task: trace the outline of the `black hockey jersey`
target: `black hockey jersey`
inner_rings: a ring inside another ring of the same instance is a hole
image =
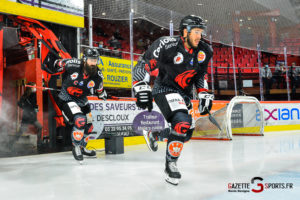
[[[192,98],[192,92],[193,84],[195,85],[198,92],[204,90],[204,77],[207,72],[207,67],[213,52],[210,46],[205,41],[201,40],[197,48],[193,49],[185,49],[183,38],[179,36],[170,37],[166,36],[158,39],[154,42],[140,59],[134,69],[133,82],[144,81],[149,82],[150,76],[150,72],[158,68],[159,72],[158,76],[155,81],[152,93],[153,95],[167,92],[173,92],[180,93],[184,98],[187,97]]]
[[[101,93],[103,89],[103,76],[99,68],[96,75],[92,77],[85,75],[83,71],[83,63],[81,60],[72,58],[74,59],[66,59],[60,60],[56,63],[57,67],[61,68],[63,70],[62,75],[62,84],[61,91],[58,96],[61,100],[66,101],[75,101],[79,106],[83,106],[88,103],[87,96],[95,94],[96,92]]]

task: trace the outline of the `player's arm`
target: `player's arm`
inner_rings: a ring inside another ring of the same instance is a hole
[[[150,72],[158,68],[158,63],[161,62],[165,49],[161,42],[161,40],[164,38],[160,38],[155,41],[152,44],[144,54],[140,58],[133,70],[133,84],[134,84],[140,81],[144,81],[149,84],[150,78]]]
[[[195,76],[195,84],[198,95],[197,94],[199,101],[199,111],[201,115],[209,114],[208,113],[208,111],[210,111],[212,107],[212,103],[214,98],[214,95],[208,93],[208,85],[206,79],[205,81],[205,76],[207,73],[207,69],[209,61],[212,56],[213,52],[211,48],[205,41],[201,40],[199,44],[200,48],[205,52],[205,58],[204,62],[200,65],[201,69],[199,73]]]
[[[99,84],[96,90],[96,93],[99,99],[101,99],[106,100],[107,98],[107,94],[103,86],[103,80],[104,78],[102,73],[99,69],[98,71],[98,76],[100,77],[98,77],[100,80]]]
[[[64,73],[66,70],[68,62],[71,59],[57,59],[54,63],[54,70],[52,70],[52,73],[49,74],[54,74],[56,75]]]
[[[164,48],[161,44],[160,39],[158,39],[152,44],[142,57],[141,57],[136,65],[133,70],[133,88],[134,94],[137,99],[136,103],[138,107],[144,109],[148,108],[148,110],[150,113],[153,107],[152,90],[149,84],[150,80],[150,72],[158,68],[157,63],[160,61],[163,54]]]

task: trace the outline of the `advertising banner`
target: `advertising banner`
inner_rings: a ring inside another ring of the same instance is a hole
[[[100,59],[99,68],[101,69],[104,76],[104,87],[108,87],[115,88],[113,87],[120,88],[130,88],[132,87],[131,70],[131,61],[129,60],[106,57],[101,56]],[[134,61],[134,66],[136,63],[136,61]]]
[[[283,103],[277,102],[279,103],[263,103],[262,105],[264,112],[264,116],[266,124],[265,123],[266,126],[283,125],[291,125],[300,124],[300,103]]]
[[[159,110],[155,103],[152,112],[149,112],[146,110],[139,109],[136,105],[134,101],[107,101],[93,100],[89,100],[93,118],[93,124],[95,132],[99,133],[97,138],[107,136],[133,136],[142,135],[142,130],[152,130],[156,131],[161,130],[167,127],[167,123],[164,119],[163,115],[159,111]]]
[[[153,109],[151,113],[146,110],[139,109],[136,105],[135,101],[115,101],[109,100],[105,101],[99,100],[94,100],[90,99],[89,101],[93,118],[93,123],[95,135],[93,136],[96,138],[102,138],[106,136],[135,136],[142,135],[142,130],[147,130],[158,131],[168,127],[169,126],[167,122],[164,118],[156,104],[153,101]],[[192,101],[193,105],[193,109],[189,111],[193,118],[193,122],[200,117],[198,106],[198,101]],[[227,105],[225,102],[219,102],[214,104],[212,111],[213,112],[222,108]]]
[[[84,28],[84,0],[0,0],[0,12],[32,18],[45,21],[66,25],[71,26]]]
[[[153,103],[154,108],[151,113],[146,110],[139,109],[136,105],[135,101],[117,101],[109,100],[105,101],[99,100],[89,100],[93,117],[94,132],[98,132],[95,138],[102,138],[106,136],[135,136],[142,135],[142,130],[148,130],[159,131],[169,126],[155,103]],[[290,103],[286,104],[280,103],[264,103],[262,104],[264,110],[265,126],[289,125],[294,124],[300,124],[300,103]],[[239,105],[233,109],[232,118],[232,128],[239,127],[251,127],[257,125],[257,121],[262,120],[257,109],[253,103],[248,105]],[[194,121],[201,117],[198,110],[198,101],[192,101],[194,107],[188,113],[192,115]],[[215,101],[211,111],[212,113],[226,106],[228,102],[224,101]]]

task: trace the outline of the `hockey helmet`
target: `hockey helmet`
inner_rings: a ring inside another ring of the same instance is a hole
[[[87,58],[98,59],[99,59],[99,55],[100,57],[98,50],[94,48],[86,48],[84,51],[83,55],[83,59],[85,62]]]
[[[206,24],[202,18],[198,16],[192,15],[188,15],[181,20],[179,28],[180,34],[183,35],[183,30],[186,28],[189,34],[193,28],[199,28],[205,30],[206,28]]]

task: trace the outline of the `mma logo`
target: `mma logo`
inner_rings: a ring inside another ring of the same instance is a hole
[[[176,83],[177,81],[178,85],[184,89],[186,87],[187,87],[191,80],[197,72],[194,70],[189,70],[187,71],[186,71],[176,76],[175,81]]]
[[[80,140],[82,139],[84,134],[83,131],[75,131],[72,133],[74,140],[78,141],[82,141]]]
[[[168,151],[171,156],[175,157],[179,157],[183,148],[183,143],[179,141],[173,141],[169,143],[168,147]]]

